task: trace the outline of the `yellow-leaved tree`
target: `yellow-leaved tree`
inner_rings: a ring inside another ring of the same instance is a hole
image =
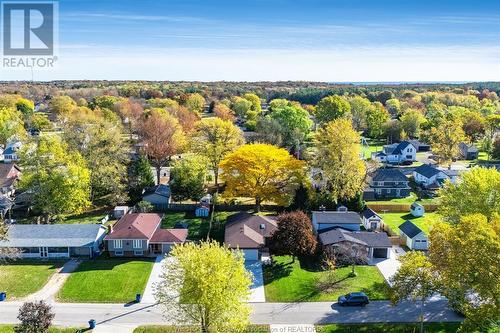
[[[170,253],[172,259],[165,262],[160,280],[156,288],[156,299],[165,309],[165,314],[169,320],[173,320],[178,324],[196,324],[201,327],[201,332],[241,332],[245,330],[249,323],[250,308],[248,304],[252,275],[245,269],[244,258],[241,252],[231,250],[215,241],[198,243],[187,243],[175,247]]]
[[[322,190],[327,193],[333,201],[352,199],[362,191],[366,174],[366,166],[360,157],[360,135],[353,128],[350,119],[337,119],[326,124],[319,131],[316,137],[316,145],[317,153],[315,163],[322,171],[320,175],[323,186]]]
[[[291,201],[296,190],[300,185],[304,175],[304,162],[298,160],[289,154],[286,150],[267,144],[256,143],[244,145],[227,155],[220,165],[223,173],[223,177],[226,183],[225,195],[231,197],[245,196],[254,198],[257,211],[259,211],[262,201],[271,201],[281,205],[288,205]]]

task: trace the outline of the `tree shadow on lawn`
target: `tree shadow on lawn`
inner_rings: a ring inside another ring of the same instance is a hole
[[[364,292],[371,300],[384,300],[389,299],[390,295],[390,288],[388,284],[384,281],[385,282],[375,282],[371,287],[367,288],[362,288],[358,291]]]
[[[263,271],[264,279],[264,284],[266,285],[271,283],[276,280],[286,277],[290,275],[292,271],[292,267],[293,263],[292,262],[284,263],[278,263],[274,262],[273,264],[266,266],[264,266],[264,273]]]

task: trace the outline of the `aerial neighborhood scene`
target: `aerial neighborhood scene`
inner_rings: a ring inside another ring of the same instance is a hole
[[[423,2],[375,1],[162,1],[2,1],[2,66],[0,70],[0,333],[122,332],[149,333],[172,332],[268,332],[393,333],[500,332],[500,43],[500,4],[491,0],[475,4],[463,1]]]

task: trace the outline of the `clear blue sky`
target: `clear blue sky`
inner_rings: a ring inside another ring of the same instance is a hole
[[[500,0],[469,1],[455,0],[436,1],[318,0],[241,0],[224,1],[166,0],[161,1],[141,0],[60,0],[59,5],[60,56],[57,70],[35,72],[35,79],[141,79],[164,80],[279,80],[358,81],[445,81],[500,80]],[[7,72],[3,69],[0,79],[29,79],[32,74],[25,72]]]

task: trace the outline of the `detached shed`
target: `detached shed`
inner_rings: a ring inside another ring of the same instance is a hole
[[[407,220],[407,221],[400,225],[399,228],[400,232],[400,236],[404,239],[409,249],[414,250],[428,250],[429,245],[427,235],[418,227],[411,221]]]
[[[420,217],[424,216],[425,210],[424,206],[416,202],[415,202],[411,204],[410,209],[410,213],[415,217]]]

